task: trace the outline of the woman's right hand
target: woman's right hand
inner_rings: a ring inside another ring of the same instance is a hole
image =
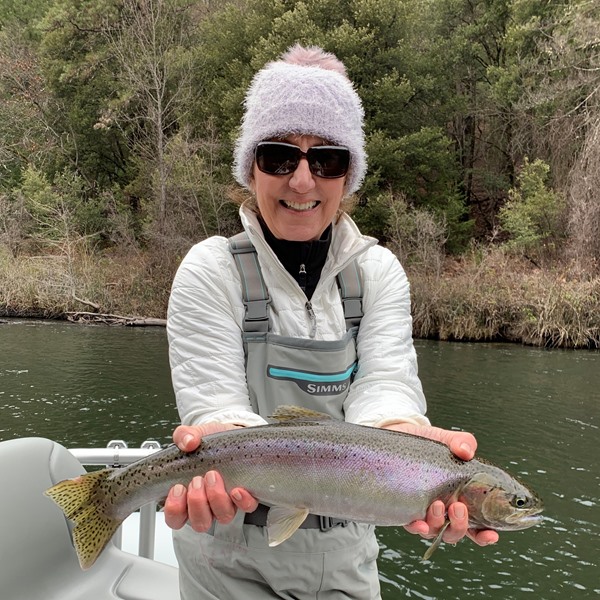
[[[206,532],[212,525],[214,519],[224,524],[232,521],[238,509],[248,512],[254,511],[258,505],[258,501],[243,488],[234,488],[227,494],[222,477],[217,471],[209,471],[203,476],[195,476],[187,488],[180,484],[175,485],[169,492],[164,505],[165,522],[171,529],[179,529],[189,522],[193,529],[199,532]],[[239,428],[235,425],[219,423],[209,423],[198,426],[178,426],[173,433],[173,441],[183,452],[190,452],[196,449],[200,444],[203,435]]]

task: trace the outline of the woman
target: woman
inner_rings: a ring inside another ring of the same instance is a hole
[[[239,183],[250,190],[254,198],[239,209],[245,233],[230,240],[215,236],[193,247],[180,266],[173,285],[168,321],[172,373],[182,425],[174,433],[174,441],[185,452],[197,448],[202,435],[226,429],[263,424],[278,404],[296,404],[360,424],[411,432],[447,443],[455,454],[469,460],[477,445],[472,435],[430,427],[412,344],[409,289],[405,274],[394,255],[360,232],[341,206],[359,187],[366,171],[362,106],[340,60],[320,49],[296,46],[258,72],[247,93],[244,118],[235,151],[235,174]],[[188,487],[174,486],[165,503],[166,522],[172,527],[180,570],[181,596],[186,599],[271,598],[380,598],[376,561],[378,550],[373,527],[310,515],[301,529],[280,546],[269,548],[265,528],[265,510],[243,488],[226,492],[218,471],[194,479]],[[497,541],[496,532],[469,532],[465,505],[454,503],[447,509],[451,523],[443,538],[452,543],[467,535],[483,545]],[[407,531],[433,538],[445,522],[446,507],[435,501],[424,520],[409,524]]]

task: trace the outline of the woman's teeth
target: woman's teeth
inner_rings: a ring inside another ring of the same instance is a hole
[[[298,211],[305,211],[310,210],[317,206],[318,202],[316,201],[305,203],[298,203],[284,200],[280,201],[288,208]]]

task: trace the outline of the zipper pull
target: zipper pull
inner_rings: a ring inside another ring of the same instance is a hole
[[[310,301],[307,301],[305,305],[307,311],[310,319],[311,325],[310,333],[309,334],[310,338],[314,338],[316,334],[316,329],[317,325],[316,316],[312,307]]]
[[[303,292],[306,292],[306,285],[307,275],[306,268],[304,263],[302,263],[299,268],[299,272],[298,283]]]

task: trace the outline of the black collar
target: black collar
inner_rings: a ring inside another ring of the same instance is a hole
[[[292,241],[275,238],[261,218],[259,220],[265,239],[276,255],[285,269],[292,275],[299,285],[310,299],[319,280],[331,243],[332,225],[329,225],[318,240],[304,241]]]

